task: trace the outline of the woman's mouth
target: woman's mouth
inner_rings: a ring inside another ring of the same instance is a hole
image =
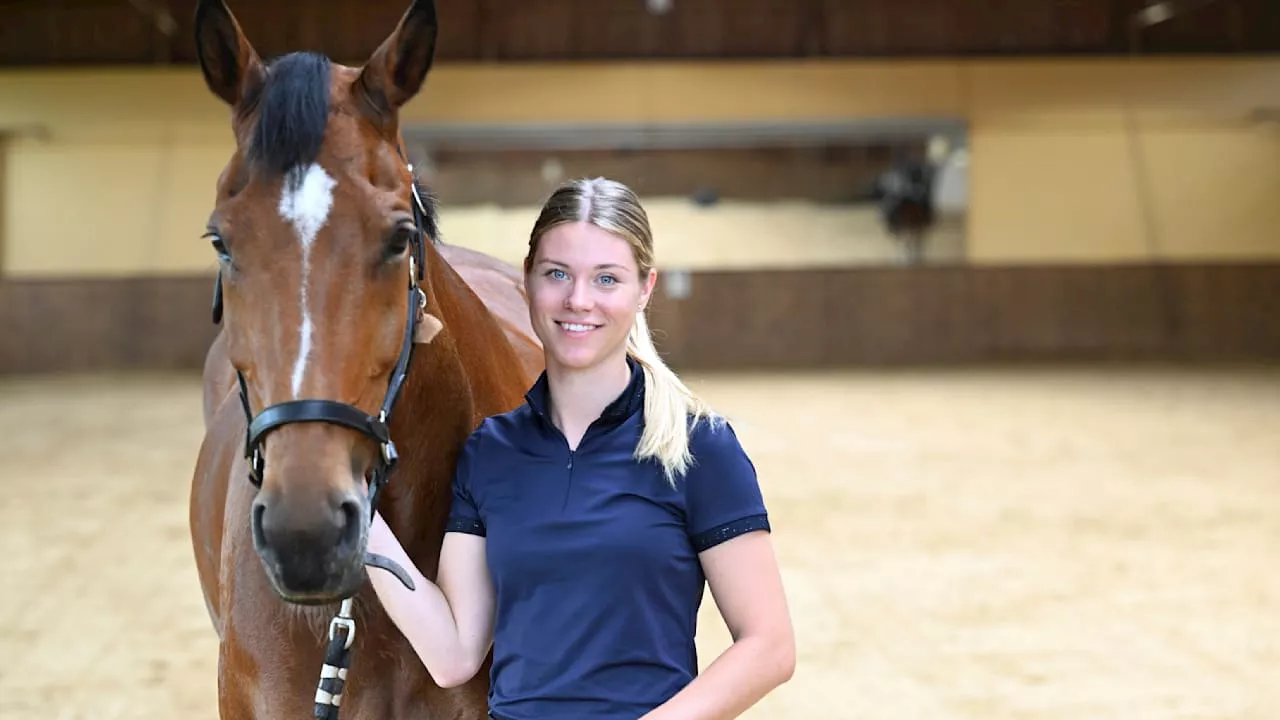
[[[571,336],[581,336],[589,333],[599,328],[599,325],[558,321],[555,323],[564,332]]]

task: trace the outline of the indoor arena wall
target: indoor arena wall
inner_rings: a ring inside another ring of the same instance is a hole
[[[404,115],[406,125],[477,123],[799,123],[916,118],[961,119],[969,128],[969,196],[960,261],[924,268],[869,267],[817,255],[805,262],[806,226],[794,221],[793,236],[732,243],[719,256],[693,234],[664,249],[664,263],[692,272],[692,296],[666,298],[654,316],[672,356],[704,367],[767,364],[1098,356],[1204,356],[1272,357],[1280,353],[1274,324],[1221,326],[1275,306],[1280,277],[1280,206],[1271,199],[1280,183],[1280,133],[1265,113],[1280,104],[1280,60],[1120,60],[745,62],[499,66],[442,64]],[[206,323],[213,258],[200,236],[210,206],[213,184],[231,148],[227,111],[206,91],[196,70],[9,71],[0,75],[3,193],[0,199],[0,371],[114,367],[196,367],[213,329]],[[730,310],[754,324],[697,351],[698,341],[717,336],[699,331],[680,341],[680,329],[712,326]],[[509,258],[517,252],[525,227],[511,221],[508,233],[487,248]],[[943,340],[959,309],[966,313],[964,341]],[[461,211],[444,208],[444,230],[467,225]],[[1216,345],[1189,329],[1204,325],[1208,332],[1240,339]],[[797,315],[781,311],[798,303],[814,312]],[[771,259],[749,266],[753,251]]]

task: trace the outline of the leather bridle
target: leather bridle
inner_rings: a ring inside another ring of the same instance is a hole
[[[380,447],[379,457],[369,475],[369,513],[375,512],[380,491],[384,488],[398,462],[398,453],[390,435],[388,422],[404,384],[414,350],[414,335],[418,318],[426,310],[427,296],[421,286],[424,276],[426,229],[426,209],[413,176],[413,166],[405,161],[411,177],[412,207],[416,231],[411,240],[409,263],[409,294],[402,344],[397,362],[391,374],[387,390],[377,416],[371,416],[353,405],[328,399],[306,399],[286,401],[266,407],[255,416],[251,411],[245,379],[241,371],[236,371],[240,397],[247,423],[243,456],[250,462],[249,481],[256,487],[261,488],[265,470],[262,443],[272,431],[287,424],[321,422],[347,427],[372,438]],[[352,615],[353,597],[344,598],[329,627],[329,642],[316,695],[314,717],[321,720],[336,720],[343,693],[356,628]],[[363,563],[389,571],[412,591],[415,585],[407,572],[391,559],[366,551]],[[222,317],[222,273],[219,269],[213,293],[212,318],[214,324],[220,324]]]

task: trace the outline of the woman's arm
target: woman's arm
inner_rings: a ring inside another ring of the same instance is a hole
[[[700,557],[710,590],[732,636],[734,643],[687,686],[661,706],[643,716],[642,720],[727,720],[738,717],[772,690],[789,680],[794,672],[796,652],[792,626],[770,534],[764,531],[755,531],[724,542],[701,553]]]
[[[389,573],[376,569],[369,572],[372,585],[384,608],[414,649],[436,683],[445,688],[463,684],[475,675],[487,655],[492,639],[495,598],[485,556],[485,537],[455,532],[446,533],[441,550],[437,584],[429,582],[416,568],[381,516],[375,512],[369,535],[368,550],[394,560],[410,574],[416,589],[411,592]]]

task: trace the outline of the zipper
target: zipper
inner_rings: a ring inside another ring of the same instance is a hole
[[[565,487],[561,511],[562,513],[567,510],[568,502],[573,489],[573,471],[575,454],[576,450],[569,450],[566,466],[568,476]]]
[[[570,448],[567,438],[561,430],[540,410],[535,409],[537,413],[547,424],[553,433],[559,437],[567,452],[566,468],[567,476],[562,504],[561,513],[566,510],[573,487],[573,476],[574,462],[577,450]],[[579,441],[578,449],[580,449],[590,433],[599,420],[598,419],[590,424]]]

